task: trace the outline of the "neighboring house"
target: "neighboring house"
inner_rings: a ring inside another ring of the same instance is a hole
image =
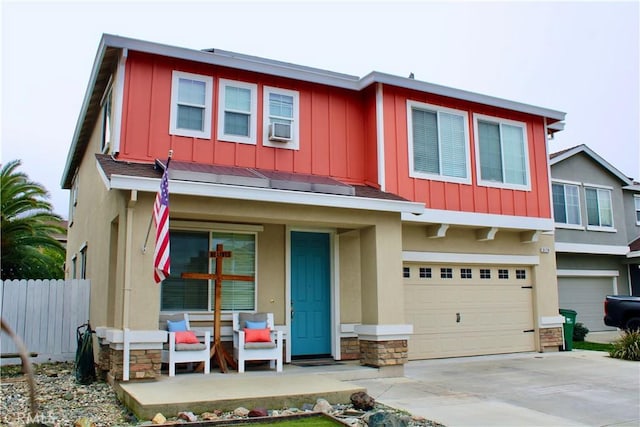
[[[164,336],[158,329],[162,315],[187,311],[199,319],[210,317],[214,304],[211,281],[180,279],[183,272],[212,272],[208,254],[219,242],[234,255],[225,261],[225,274],[256,275],[253,282],[224,282],[222,303],[225,325],[231,311],[271,311],[286,336],[286,360],[301,356],[328,355],[336,359],[360,359],[364,365],[401,369],[406,360],[555,349],[562,343],[562,319],[558,314],[547,136],[563,127],[565,113],[377,72],[363,78],[214,49],[201,51],[106,35],[101,40],[62,179],[62,186],[71,190],[69,260],[82,253],[87,277],[92,280],[91,323],[101,331],[100,363],[119,379],[123,328],[132,329],[136,349],[155,359]],[[153,282],[153,232],[149,233],[152,207],[169,150],[173,150],[170,173],[171,277],[158,286]],[[156,367],[136,376],[157,376]]]
[[[584,144],[550,155],[555,226],[555,244],[558,274],[558,288],[560,308],[576,310],[577,322],[581,322],[592,332],[612,329],[603,324],[603,302],[607,294],[630,294],[632,290],[631,277],[636,276],[635,295],[639,290],[637,280],[640,257],[630,249],[630,243],[640,237],[640,187]]]

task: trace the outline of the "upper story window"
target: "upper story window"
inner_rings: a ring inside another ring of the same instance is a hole
[[[602,188],[585,187],[585,197],[587,213],[588,227],[590,229],[597,229],[602,228],[609,229],[614,228],[611,195],[611,190]]]
[[[102,125],[101,146],[100,150],[103,154],[109,150],[112,140],[112,85],[113,84],[109,83],[104,95],[101,103],[102,109]]]
[[[640,225],[640,196],[634,196],[635,210],[636,224],[639,225]]]
[[[471,183],[470,172],[468,124],[468,117],[466,112],[407,100],[407,117],[408,123],[410,176],[420,178],[467,183]]]
[[[530,190],[530,186],[527,147],[526,127],[525,123],[476,114],[474,114],[476,146],[479,178],[479,185],[526,190]]]
[[[170,134],[191,137],[210,139],[211,135],[211,118],[213,81],[212,77],[176,71],[173,71],[172,80],[170,124]]]
[[[552,192],[554,215],[555,223],[581,226],[580,206],[579,195],[579,189],[578,185],[554,182],[552,185]]]
[[[256,144],[257,116],[257,85],[243,82],[220,79],[219,84],[218,130],[218,140],[242,143]]]
[[[296,91],[264,86],[263,117],[263,145],[272,147],[299,150],[299,92]]]
[[[410,278],[410,268],[408,267],[403,267],[402,271],[403,277],[404,278]]]

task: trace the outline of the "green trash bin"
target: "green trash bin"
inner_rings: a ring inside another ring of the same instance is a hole
[[[559,312],[565,319],[565,323],[563,325],[564,338],[565,348],[566,351],[571,351],[573,347],[573,334],[577,313],[576,311],[568,309],[560,309]]]

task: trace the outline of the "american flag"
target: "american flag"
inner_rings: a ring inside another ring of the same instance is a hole
[[[156,196],[153,211],[154,222],[156,227],[156,241],[154,255],[154,279],[156,283],[159,283],[167,277],[170,273],[170,253],[169,230],[169,202],[168,179],[168,171],[170,159],[169,159],[166,166],[161,180],[160,189]]]

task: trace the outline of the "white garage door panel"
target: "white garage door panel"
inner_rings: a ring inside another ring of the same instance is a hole
[[[582,323],[591,331],[596,331],[615,330],[615,328],[611,328],[604,325],[603,318],[604,314],[603,303],[606,295],[613,293],[613,283],[611,277],[560,277],[558,280],[558,286],[559,302],[560,308],[575,310],[577,314],[576,322]]]
[[[527,286],[529,282],[517,283],[508,280],[502,283],[483,284],[479,282],[468,284],[455,281],[445,284],[431,284],[427,281],[405,284],[405,304],[407,321],[413,324],[414,330],[409,346],[409,359],[421,359],[530,351],[535,349],[535,333],[525,331],[533,330],[532,290],[521,286]],[[460,321],[456,321],[459,313]]]

